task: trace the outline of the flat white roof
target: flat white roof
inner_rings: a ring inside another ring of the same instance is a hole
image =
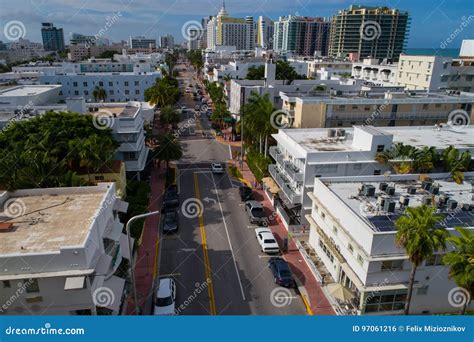
[[[90,225],[95,214],[99,210],[108,190],[106,182],[100,186],[79,188],[57,189],[40,189],[44,192],[32,191],[30,195],[23,195],[24,190],[19,191],[20,196],[13,192],[1,206],[0,217],[0,223],[4,225],[9,223],[13,224],[11,231],[0,232],[0,255],[57,252],[63,247],[82,246],[88,234]]]
[[[57,88],[62,87],[59,85],[21,85],[23,86],[18,86],[6,89],[0,91],[0,98],[4,96],[12,97],[13,96],[31,96],[38,95]]]
[[[439,192],[436,196],[429,191],[422,188],[422,182],[417,180],[415,175],[412,180],[380,181],[370,181],[365,182],[357,181],[329,181],[326,186],[342,201],[370,226],[374,231],[387,232],[396,230],[394,223],[403,213],[404,209],[400,203],[400,196],[406,196],[409,200],[408,207],[416,207],[421,206],[424,198],[435,199],[435,203],[438,203],[440,197],[444,196],[457,202],[456,209],[450,210],[446,207],[438,208],[438,212],[445,217],[441,224],[449,228],[453,228],[458,226],[465,227],[473,227],[474,211],[462,209],[462,204],[473,205],[473,186],[471,183],[474,179],[466,179],[463,184],[457,184],[448,178],[434,179],[432,181],[433,186],[439,187]],[[388,200],[395,202],[395,211],[391,213],[386,212],[382,206],[378,203],[378,197],[382,197]],[[359,191],[363,185],[371,185],[375,187],[375,196],[369,197],[362,195]],[[389,195],[379,189],[380,184],[384,182],[395,189],[394,195]],[[409,187],[416,187],[416,194],[410,194],[407,192]]]
[[[393,135],[393,143],[401,143],[417,147],[432,146],[438,149],[443,149],[451,145],[459,149],[474,149],[474,124],[460,129],[453,130],[449,128],[436,129],[432,126],[386,127],[360,126],[353,126],[359,129],[362,129],[371,134],[382,135]],[[328,128],[308,128],[306,129],[281,129],[278,134],[285,136],[305,149],[308,153],[329,152],[337,152],[360,151],[353,147],[354,128],[343,128],[346,133],[346,138],[342,139],[328,138]]]

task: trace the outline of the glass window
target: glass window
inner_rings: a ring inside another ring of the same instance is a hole
[[[8,280],[6,280],[2,282],[3,284],[3,288],[10,288],[11,286],[10,281]]]
[[[39,292],[39,286],[38,281],[39,280],[35,279],[24,280],[24,287],[26,288],[26,292],[29,293],[34,293]]]

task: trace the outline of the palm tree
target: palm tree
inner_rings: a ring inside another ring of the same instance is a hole
[[[438,227],[437,223],[443,219],[443,215],[435,214],[436,208],[423,205],[418,207],[408,207],[405,211],[403,215],[396,220],[395,224],[397,231],[395,238],[396,246],[404,248],[412,264],[409,280],[407,296],[404,311],[405,315],[409,314],[410,305],[417,267],[427,258],[433,255],[435,251],[446,248],[446,240],[448,233],[444,227]]]
[[[460,312],[461,315],[465,314],[466,310],[474,295],[474,233],[467,229],[461,227],[457,227],[456,230],[459,234],[459,236],[450,236],[447,240],[453,245],[454,249],[443,257],[443,263],[449,267],[449,277],[453,279],[458,286],[465,289],[469,294],[469,299],[464,304]]]
[[[161,107],[159,119],[161,123],[173,126],[174,128],[180,121],[180,116],[179,114],[173,107],[168,105],[162,108]]]
[[[471,162],[471,155],[469,151],[465,151],[461,153],[457,149],[452,146],[450,146],[441,152],[441,158],[444,164],[446,170],[450,172],[453,179],[457,184],[462,184],[464,180],[464,172],[468,170]]]
[[[175,136],[169,132],[158,137],[157,147],[153,151],[153,158],[157,159],[159,162],[164,161],[166,162],[166,166],[168,169],[170,161],[178,160],[182,157],[183,153],[182,148],[179,142]]]
[[[97,86],[96,86],[94,90],[93,91],[93,96],[95,101],[105,101],[105,100],[107,97],[106,91],[104,89]]]

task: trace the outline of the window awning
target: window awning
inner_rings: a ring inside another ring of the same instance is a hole
[[[84,288],[85,278],[85,276],[80,276],[78,277],[67,277],[65,283],[64,290],[71,290],[80,289]]]

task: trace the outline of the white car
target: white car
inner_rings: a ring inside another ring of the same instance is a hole
[[[186,106],[182,106],[181,109],[181,113],[185,113],[187,111],[187,107]]]
[[[176,284],[172,278],[164,278],[160,280],[159,285],[156,296],[155,300],[154,315],[175,315],[176,293]]]
[[[212,163],[211,165],[212,173],[216,174],[220,174],[224,173],[224,169],[222,165],[223,164],[217,163]]]
[[[273,234],[269,228],[256,228],[255,231],[256,237],[260,245],[261,251],[268,254],[273,254],[278,253],[280,252],[278,244]]]
[[[190,91],[191,91],[189,87],[188,86],[185,90],[186,93],[190,93]]]

